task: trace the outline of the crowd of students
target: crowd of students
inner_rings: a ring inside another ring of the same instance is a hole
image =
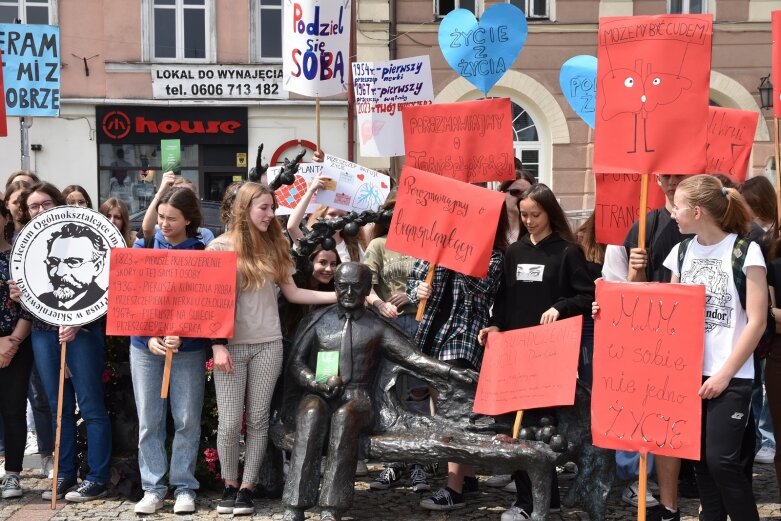
[[[131,337],[130,365],[139,424],[138,459],[144,496],[135,506],[135,513],[150,514],[163,507],[168,490],[173,489],[174,513],[194,513],[199,485],[195,473],[205,381],[203,375],[205,359],[212,357],[219,419],[217,446],[224,488],[217,512],[239,515],[254,513],[253,492],[267,445],[274,389],[282,375],[283,355],[302,317],[313,308],[334,303],[333,279],[336,265],[348,261],[365,263],[373,273],[373,289],[366,303],[385,319],[396,322],[423,353],[456,367],[479,371],[487,333],[529,327],[579,315],[585,317],[577,378],[591,386],[594,322],[600,306],[594,300],[595,279],[705,284],[709,305],[725,304],[730,320],[706,323],[701,395],[703,401],[702,460],[694,464],[703,520],[759,519],[750,481],[757,442],[754,416],[763,417],[760,445],[773,436],[769,418],[781,418],[781,350],[771,351],[765,366],[752,355],[765,327],[768,305],[781,324],[776,278],[781,277],[781,241],[776,220],[775,191],[765,178],[749,179],[740,191],[718,176],[656,176],[666,198],[665,206],[648,214],[644,249],[638,249],[638,223],[631,229],[623,247],[596,244],[593,215],[575,233],[551,189],[539,183],[517,164],[516,180],[499,185],[506,198],[496,229],[487,277],[475,278],[438,266],[430,282],[425,282],[429,264],[386,248],[387,222],[364,228],[358,237],[334,236],[335,249],[316,248],[303,263],[294,263],[291,251],[306,234],[301,225],[312,197],[328,183],[322,175],[314,180],[285,225],[275,215],[275,195],[265,184],[250,181],[229,186],[223,201],[224,233],[216,238],[203,224],[198,196],[192,184],[167,172],[148,209],[139,234],[131,229],[126,205],[119,199],[109,198],[98,207],[121,231],[127,247],[187,250],[232,251],[237,252],[237,290],[233,338]],[[68,344],[57,496],[76,503],[104,496],[108,487],[111,434],[101,386],[105,347],[104,318],[80,327],[56,327],[32,317],[18,303],[21,292],[10,279],[8,266],[12,244],[21,227],[43,211],[61,205],[94,206],[85,188],[74,184],[61,190],[26,171],[10,175],[0,210],[0,275],[10,282],[0,286],[0,380],[10,383],[0,395],[5,478],[2,498],[22,496],[20,476],[27,437],[26,402],[31,401],[44,475],[50,474],[57,403],[60,341]],[[465,497],[479,487],[474,468],[449,462],[446,485],[419,502],[422,508],[445,511],[466,507]],[[679,520],[678,499],[682,461],[671,457],[654,458],[660,495],[650,519]],[[519,470],[510,477],[492,476],[487,484],[512,487],[517,496],[501,521],[529,520],[534,508],[528,474]],[[87,425],[89,473],[77,482],[75,406]],[[407,402],[424,414],[436,414],[428,401],[437,391],[411,378],[404,382]],[[370,487],[379,491],[404,483],[405,465],[388,461]],[[413,464],[408,480],[416,492],[429,491],[427,467]],[[174,352],[169,399],[159,398],[166,352]],[[346,212],[322,206],[309,219],[334,219]],[[170,408],[175,430],[168,455],[165,409]],[[560,508],[556,471],[551,469],[552,510]],[[637,504],[637,487],[631,478],[623,500]],[[743,256],[740,275],[732,272],[737,247]],[[421,321],[414,319],[419,300],[428,299]],[[244,425],[244,463],[241,471],[239,450]],[[523,421],[532,423],[543,411],[532,411]],[[382,209],[395,207],[393,191]]]

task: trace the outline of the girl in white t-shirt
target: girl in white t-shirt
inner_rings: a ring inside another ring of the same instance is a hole
[[[748,206],[737,190],[725,187],[713,176],[699,175],[686,178],[677,186],[672,214],[682,234],[697,234],[688,244],[682,263],[679,268],[678,245],[671,250],[663,265],[673,272],[672,282],[706,285],[705,342],[703,365],[703,381],[699,394],[703,401],[701,459],[695,466],[702,508],[701,521],[725,520],[728,514],[731,519],[745,521],[759,520],[750,482],[741,464],[741,444],[749,418],[752,383],[754,374],[752,354],[765,328],[768,300],[765,264],[759,246],[755,243],[749,244],[743,268],[746,278],[745,310],[742,305],[733,276],[732,257],[736,238],[748,232],[750,217]]]

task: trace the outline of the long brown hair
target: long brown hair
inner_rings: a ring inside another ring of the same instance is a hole
[[[293,274],[293,263],[288,248],[288,243],[284,236],[280,225],[277,219],[272,219],[266,232],[262,232],[250,221],[250,204],[257,198],[267,194],[271,196],[275,209],[276,205],[273,192],[266,186],[253,182],[246,182],[238,190],[233,204],[231,220],[228,233],[234,248],[238,255],[237,267],[241,280],[241,291],[260,289],[269,278],[277,282],[283,282]]]
[[[123,237],[128,247],[132,247],[135,241],[135,233],[133,233],[130,227],[130,222],[128,209],[126,203],[122,200],[115,197],[111,197],[101,204],[98,211],[104,216],[108,217],[110,211],[118,208],[123,224],[119,230]]]
[[[65,206],[65,199],[59,189],[50,183],[42,181],[24,188],[25,189],[20,196],[20,206],[21,214],[20,223],[24,225],[28,223],[31,219],[27,202],[28,197],[32,194],[38,192],[44,193],[50,197],[56,206]]]
[[[539,205],[548,216],[550,226],[552,231],[558,234],[561,238],[570,243],[577,244],[577,241],[569,225],[569,223],[564,212],[550,188],[546,185],[542,183],[538,183],[526,190],[520,197],[518,201],[519,211],[520,213],[520,202],[528,198],[532,200]],[[528,233],[522,219],[520,219],[520,227],[519,238]]]
[[[604,259],[606,248],[606,244],[601,244],[596,241],[595,224],[595,214],[593,211],[590,216],[581,225],[577,231],[580,239],[580,243],[586,258],[590,262],[600,264],[604,264]]]
[[[167,204],[180,211],[183,215],[184,219],[190,221],[185,230],[186,236],[191,238],[199,236],[198,228],[201,226],[202,218],[200,203],[195,193],[191,189],[180,186],[178,187],[171,187],[162,194],[156,207],[157,210],[161,204]]]
[[[709,214],[723,231],[743,235],[748,233],[751,220],[749,207],[741,194],[734,188],[724,187],[721,181],[713,176],[701,174],[688,177],[679,183],[675,191],[682,191],[692,206],[698,206]]]

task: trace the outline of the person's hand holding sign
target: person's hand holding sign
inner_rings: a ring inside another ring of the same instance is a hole
[[[485,346],[487,339],[487,335],[492,332],[500,332],[499,328],[495,326],[490,326],[480,330],[478,336],[478,341],[480,345]]]
[[[18,349],[20,342],[18,338],[11,336],[0,337],[0,368],[5,368],[10,364]]]
[[[9,297],[15,302],[19,303],[21,299],[22,292],[17,286],[15,281],[11,279],[7,281],[9,288]]]
[[[69,342],[75,339],[76,335],[80,329],[80,326],[59,326],[59,343]]]
[[[542,325],[546,324],[550,324],[556,321],[560,317],[560,313],[556,308],[551,307],[541,315],[540,324]]]
[[[223,372],[230,374],[234,373],[234,368],[231,355],[227,348],[223,345],[217,344],[212,346],[213,352],[213,362],[214,368]]]

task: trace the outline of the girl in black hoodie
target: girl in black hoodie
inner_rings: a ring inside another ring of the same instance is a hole
[[[521,218],[521,238],[508,248],[505,258],[503,279],[497,294],[490,326],[480,331],[479,341],[484,344],[488,332],[509,330],[551,323],[559,319],[580,315],[589,315],[594,294],[594,282],[588,271],[587,261],[570,228],[565,215],[551,190],[545,184],[537,184],[528,189],[519,199],[519,210]],[[502,514],[502,521],[512,521],[529,519],[533,510],[530,479],[525,471],[518,471],[513,476],[516,484],[517,496],[511,508]],[[558,508],[558,488],[554,478],[551,511]]]

